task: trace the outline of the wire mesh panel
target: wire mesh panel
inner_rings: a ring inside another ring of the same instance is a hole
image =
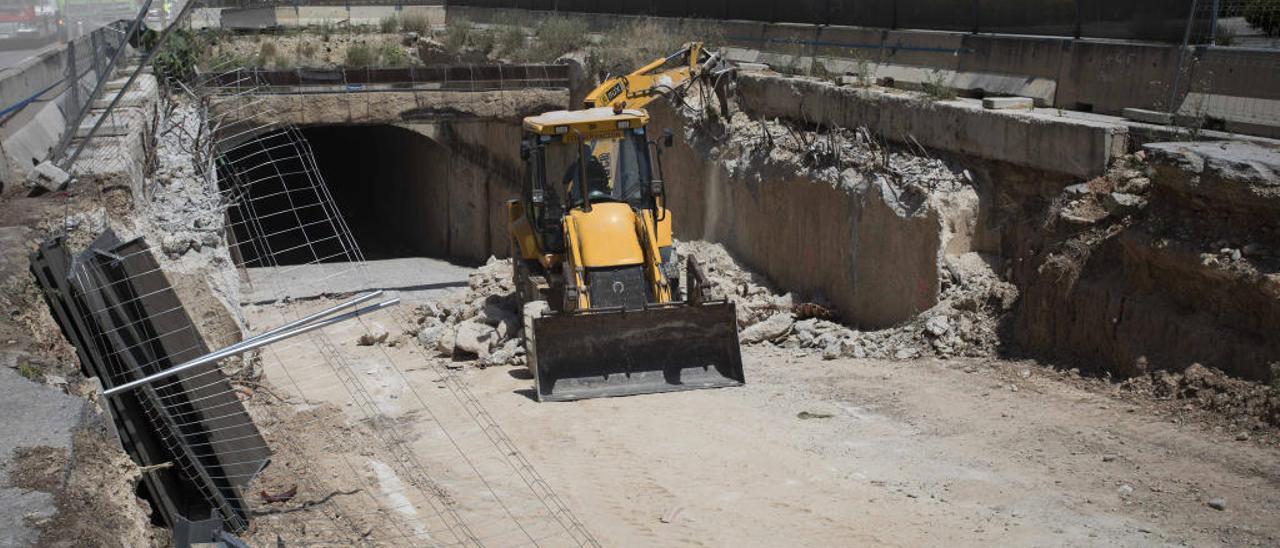
[[[146,484],[166,523],[174,524],[180,518],[192,521],[214,519],[236,533],[247,528],[250,516],[240,493],[268,462],[270,451],[240,401],[235,396],[225,374],[213,363],[176,376],[171,380],[136,390],[112,402],[116,425],[126,448],[140,465],[157,469]],[[146,244],[140,240],[121,242],[108,231],[72,262],[59,240],[45,245],[33,258],[33,267],[65,332],[80,350],[86,375],[97,377],[105,388],[118,386],[206,354],[208,349]]]
[[[1169,107],[1174,123],[1193,132],[1204,130],[1223,130],[1275,137],[1280,137],[1280,0],[1195,0],[1185,28],[1186,44],[1170,78]]]

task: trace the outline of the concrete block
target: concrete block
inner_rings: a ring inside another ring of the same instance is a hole
[[[736,64],[737,68],[742,71],[767,71],[771,69],[767,64],[750,62],[741,62]]]
[[[44,161],[34,167],[28,179],[29,186],[51,192],[59,191],[69,183],[71,178],[69,174],[48,161]]]
[[[992,97],[990,98],[984,98],[982,102],[984,108],[992,110],[1021,109],[1029,109],[1034,107],[1034,102],[1032,99],[1023,97]]]
[[[1160,125],[1169,125],[1173,123],[1173,117],[1168,113],[1136,108],[1124,108],[1122,111],[1124,118],[1138,122],[1155,124]]]
[[[864,77],[855,75],[848,75],[839,77],[839,85],[846,86],[865,87],[874,83],[874,79]]]
[[[114,80],[108,81],[104,87],[104,90],[109,93],[113,93],[122,90],[127,82],[127,78],[119,78]]]
[[[97,132],[92,135],[95,137],[112,137],[128,135],[129,131],[127,124],[119,123],[115,123],[108,121],[99,126]],[[90,136],[90,132],[94,126],[92,123],[86,123],[78,127],[74,137],[77,139],[83,139]]]
[[[758,115],[848,127],[864,126],[874,133],[897,141],[911,135],[911,141],[927,148],[941,150],[1084,178],[1092,178],[1104,174],[1112,158],[1125,152],[1128,144],[1128,127],[1118,120],[1097,120],[1058,116],[1054,113],[1031,110],[997,111],[985,110],[977,100],[928,101],[916,94],[894,93],[876,89],[841,87],[831,83],[747,72],[739,76],[739,97],[744,110]]]

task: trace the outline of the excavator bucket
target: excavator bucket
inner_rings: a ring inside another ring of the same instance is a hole
[[[533,337],[527,354],[533,371],[538,401],[559,401],[736,386],[745,383],[736,325],[736,312],[732,302],[661,305],[633,311],[599,311],[576,314],[550,314],[532,320]]]

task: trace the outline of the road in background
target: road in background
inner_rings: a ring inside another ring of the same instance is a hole
[[[35,47],[26,49],[0,50],[0,71],[13,67],[17,65],[24,60],[34,55],[48,45],[41,45]]]

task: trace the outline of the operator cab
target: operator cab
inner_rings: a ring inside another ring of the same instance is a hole
[[[560,219],[566,211],[577,209],[589,211],[592,203],[626,203],[634,210],[658,210],[658,198],[662,192],[661,177],[655,177],[646,130],[649,118],[643,110],[614,109],[606,107],[574,111],[555,111],[525,119],[521,152],[525,163],[522,201],[527,204],[526,213],[547,250],[562,250]]]

